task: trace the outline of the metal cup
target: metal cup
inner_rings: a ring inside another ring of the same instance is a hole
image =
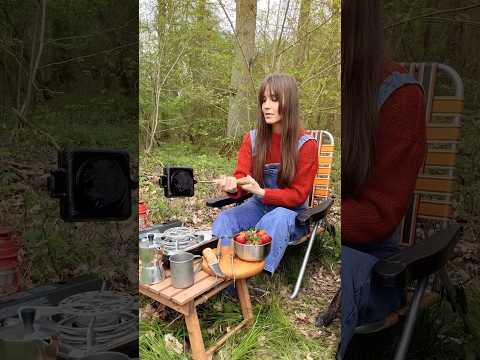
[[[193,259],[202,257],[199,255],[194,255],[190,253],[186,252],[181,252],[174,255],[170,256],[170,267],[172,280],[172,286],[175,288],[188,288],[194,284],[194,273],[200,271],[201,267],[201,262],[196,270],[194,268]]]

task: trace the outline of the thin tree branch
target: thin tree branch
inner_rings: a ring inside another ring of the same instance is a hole
[[[391,24],[383,28],[386,30],[396,27],[396,26],[411,22],[416,20],[430,17],[436,15],[444,14],[454,12],[459,12],[468,10],[480,7],[480,3],[475,4],[463,7],[449,9],[445,9],[432,12],[425,14],[423,14],[406,19],[393,24]]]
[[[154,142],[156,131],[157,131],[158,123],[160,94],[163,87],[170,75],[176,65],[182,56],[186,49],[186,47],[184,47],[177,57],[176,59],[167,72],[167,73],[163,79],[162,83],[156,89],[156,95],[155,112],[153,128],[150,134],[150,140],[147,149],[147,153],[150,152]],[[159,79],[159,68],[158,71],[158,75],[157,79]]]
[[[96,56],[103,53],[107,53],[123,48],[133,45],[137,45],[137,42],[132,42],[109,49],[104,50],[94,53],[86,55],[84,55],[72,58],[61,61],[55,62],[48,64],[40,66],[39,69],[47,68],[48,67],[62,64],[67,63],[81,59],[83,59]]]
[[[32,45],[32,66],[31,66],[29,79],[27,87],[27,93],[23,104],[20,110],[20,118],[24,117],[30,103],[32,92],[33,85],[35,82],[36,75],[43,50],[44,42],[45,27],[46,17],[46,4],[47,0],[43,0],[41,5],[40,32],[38,38],[38,49],[37,53],[35,57],[33,57],[34,49],[34,42]]]
[[[305,35],[303,36],[303,40],[304,39],[308,37],[316,31],[318,30],[326,24],[333,18],[333,13],[332,16],[317,26],[311,30],[305,33]],[[298,44],[300,40],[301,39],[298,39],[282,50],[278,55],[279,56],[283,55],[282,54]]]
[[[281,41],[283,36],[283,31],[284,31],[287,14],[289,9],[290,1],[291,0],[288,0],[287,3],[286,9],[284,15],[282,25],[280,32],[279,38],[278,39],[275,53],[278,53],[278,51],[280,48]],[[281,56],[281,52],[279,55],[274,58],[274,63],[276,65],[271,67],[275,68],[276,66],[277,60],[279,60]]]
[[[48,139],[53,146],[54,146],[57,151],[61,151],[61,148],[53,136],[47,132],[41,129],[25,118],[17,109],[13,108],[12,109],[12,110],[17,116],[20,120],[29,126],[35,131],[36,131],[48,138]]]

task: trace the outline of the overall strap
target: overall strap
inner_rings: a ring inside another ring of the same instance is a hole
[[[390,95],[395,91],[401,87],[405,85],[411,85],[409,84],[417,85],[423,90],[422,84],[418,82],[412,74],[405,73],[394,72],[386,78],[382,83],[379,89],[378,97],[377,102],[377,108],[379,112],[382,106]]]
[[[316,141],[316,140],[313,136],[306,134],[305,134],[298,140],[297,150],[301,150],[300,149],[307,141],[312,140]]]
[[[256,133],[256,129],[253,129],[249,131],[249,134],[251,143],[252,157],[255,155],[255,151]]]

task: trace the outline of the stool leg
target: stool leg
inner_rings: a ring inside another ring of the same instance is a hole
[[[194,306],[193,301],[190,305],[190,310],[189,315],[185,315],[185,321],[187,328],[189,336],[190,343],[192,351],[192,358],[195,360],[208,360],[207,354],[206,354],[202,335],[199,321],[195,305]]]
[[[253,314],[251,302],[246,281],[246,279],[240,279],[236,281],[236,284],[237,292],[239,299],[241,308],[243,316],[245,320],[249,320],[253,319]]]

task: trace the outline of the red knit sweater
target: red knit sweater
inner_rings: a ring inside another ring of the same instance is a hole
[[[318,166],[318,154],[316,142],[309,140],[299,149],[297,164],[294,179],[288,187],[280,189],[265,189],[265,194],[262,200],[264,204],[288,207],[295,207],[304,203],[311,191]],[[244,136],[237,158],[237,164],[233,176],[240,178],[253,174],[253,170],[252,147],[248,131]],[[273,132],[270,149],[267,153],[266,164],[271,163],[281,163],[281,135]],[[230,196],[239,197],[245,194],[245,191],[238,187],[238,192]]]
[[[341,209],[342,241],[355,244],[362,244],[379,242],[387,238],[399,224],[407,209],[409,197],[413,192],[418,172],[423,162],[426,148],[425,120],[425,106],[423,93],[417,85],[405,85],[394,92],[385,102],[380,110],[378,127],[376,134],[376,151],[373,172],[357,196],[342,200]],[[404,68],[397,64],[390,62],[385,66],[384,78],[388,77],[394,71],[405,72]]]

